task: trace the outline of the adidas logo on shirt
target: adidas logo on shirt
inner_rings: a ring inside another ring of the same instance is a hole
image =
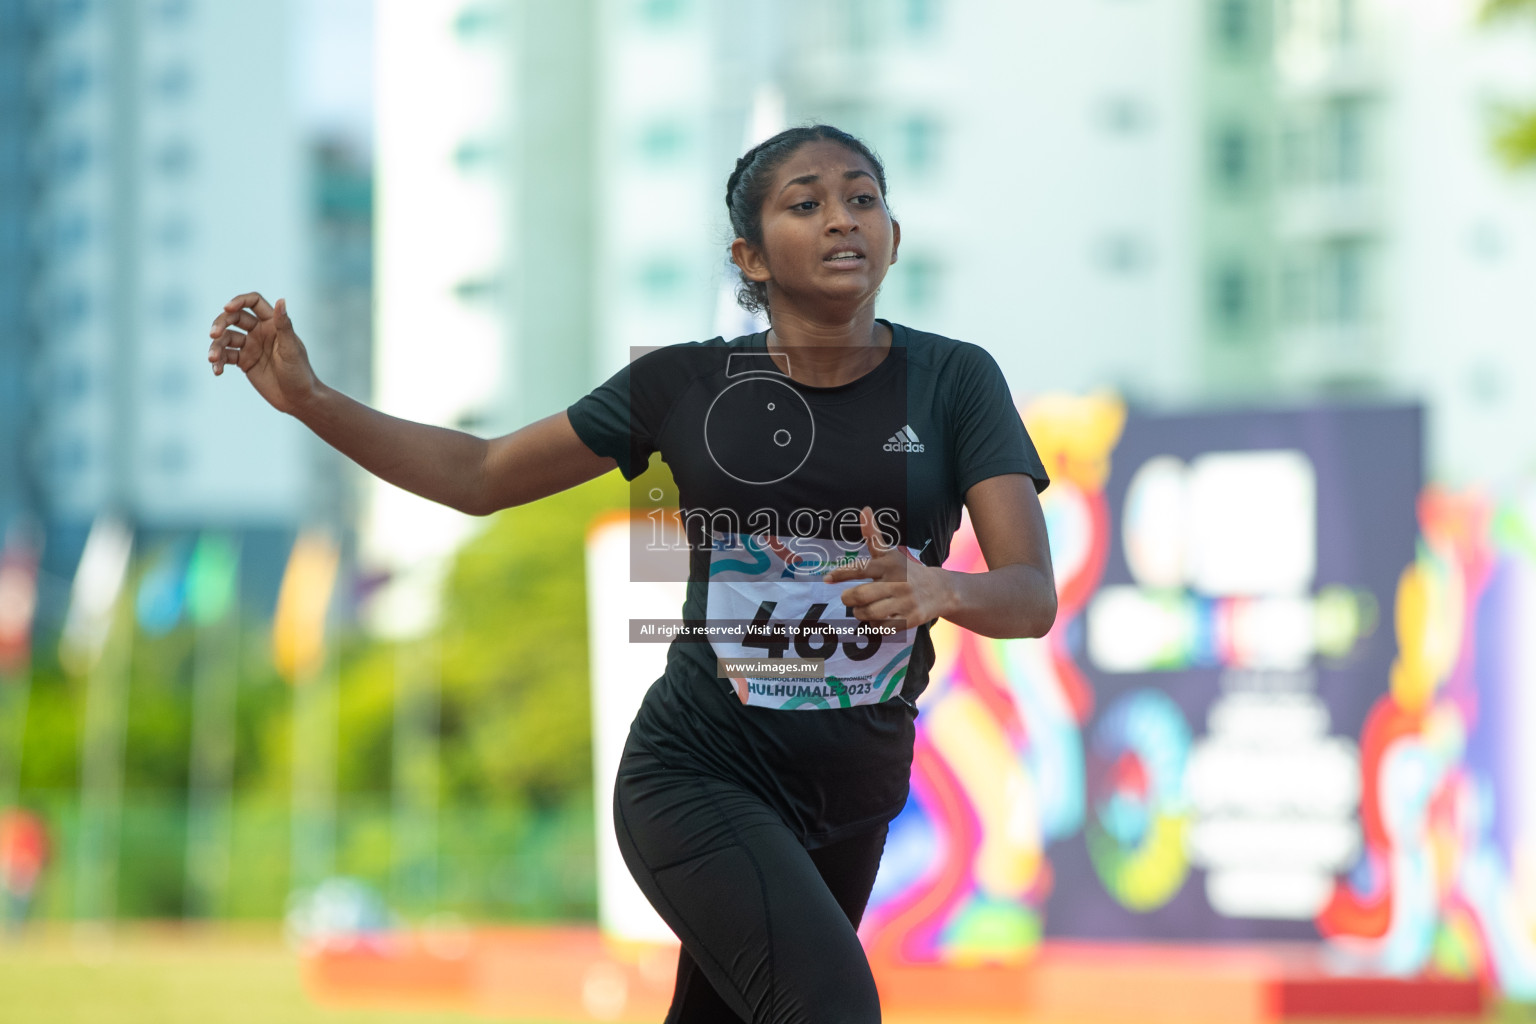
[[[904,426],[883,445],[884,451],[897,452],[923,452],[925,447],[910,426]]]

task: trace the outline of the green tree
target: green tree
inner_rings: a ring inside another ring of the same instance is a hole
[[[596,517],[625,507],[628,487],[617,473],[608,475],[532,504],[499,512],[455,556],[445,583],[438,649],[441,693],[440,716],[443,800],[447,806],[517,805],[526,809],[549,810],[591,790],[590,718],[585,579],[585,538]],[[354,633],[340,639],[339,660],[337,779],[341,793],[384,795],[392,788],[397,646]],[[263,787],[281,792],[287,785],[289,730],[286,709],[248,700],[246,710],[264,720],[253,752]]]
[[[588,795],[592,787],[588,649],[586,623],[585,538],[595,517],[625,507],[627,488],[619,474],[611,474],[533,504],[500,512],[456,557],[447,581],[442,622],[442,752],[446,801],[515,801],[545,811]]]
[[[1536,104],[1511,106],[1502,111],[1494,143],[1496,151],[1512,167],[1527,167],[1536,165]],[[1523,19],[1536,26],[1536,0],[1483,0],[1482,17],[1486,23],[1518,19]]]

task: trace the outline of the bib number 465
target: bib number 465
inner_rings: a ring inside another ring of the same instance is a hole
[[[863,661],[873,657],[881,645],[882,635],[868,631],[868,624],[859,623],[853,633],[858,639],[839,642],[829,623],[821,619],[827,608],[827,603],[813,603],[792,632],[783,621],[774,621],[772,617],[778,602],[764,601],[760,605],[741,645],[745,648],[762,650],[768,658],[784,658],[792,645],[798,657],[808,659],[827,659],[834,655],[840,646],[846,658],[855,661]]]

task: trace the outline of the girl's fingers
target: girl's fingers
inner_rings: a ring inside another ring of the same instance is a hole
[[[215,375],[221,375],[225,366],[230,365],[239,366],[240,349],[226,346],[216,340],[210,347],[208,357]]]
[[[829,571],[822,577],[825,582],[832,583],[841,582],[852,579],[868,579],[872,577],[868,569],[868,562],[861,565],[845,565]]]
[[[225,310],[233,312],[243,309],[250,309],[259,319],[264,320],[272,318],[274,314],[274,309],[260,293],[250,292],[235,297],[225,304]]]
[[[217,338],[226,327],[233,326],[245,331],[249,331],[255,328],[259,322],[256,316],[248,311],[242,309],[231,311],[227,310],[219,314],[214,320],[210,329],[210,336]]]
[[[873,510],[869,506],[865,506],[860,511],[859,516],[861,531],[866,542],[870,549],[872,556],[878,556],[891,550],[891,546],[886,543],[875,523]]]
[[[215,374],[220,375],[224,365],[240,365],[241,354],[246,354],[249,336],[235,329],[226,327],[210,345],[208,358],[213,365]]]
[[[908,627],[907,619],[903,616],[897,603],[893,601],[883,601],[855,610],[854,617],[864,624],[874,626],[886,626],[903,633]]]
[[[866,609],[872,605],[898,596],[899,589],[891,584],[880,582],[862,584],[842,592],[839,598],[850,611],[860,608]]]
[[[208,359],[215,375],[221,375],[225,366],[233,365],[248,369],[259,356],[260,343],[251,344],[250,336],[263,322],[273,320],[279,313],[259,292],[248,292],[232,298],[214,319],[210,328],[210,336],[214,339],[209,348]],[[280,299],[278,304],[283,307],[283,314],[278,325],[280,329],[291,329],[291,322],[287,321],[285,305]]]

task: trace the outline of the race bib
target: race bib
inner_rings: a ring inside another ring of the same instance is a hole
[[[868,555],[862,545],[851,548],[827,539],[726,534],[712,538],[706,617],[711,624],[730,624],[729,633],[711,637],[722,677],[730,680],[741,703],[782,710],[839,708],[883,702],[899,693],[910,660],[913,629],[863,623],[849,615],[839,596],[860,581],[826,582],[821,578],[835,567]]]

